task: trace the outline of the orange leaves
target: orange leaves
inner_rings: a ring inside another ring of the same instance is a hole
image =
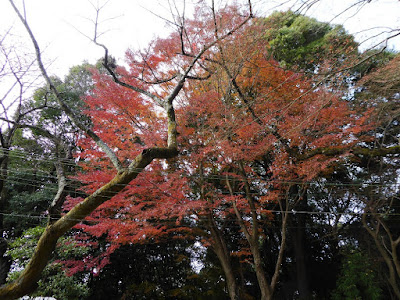
[[[281,198],[281,192],[278,190],[271,190],[265,195],[259,197],[259,201],[261,205],[263,205],[273,203],[277,203]],[[260,213],[264,213],[265,215],[269,215],[270,213],[270,211],[269,210],[265,210],[261,208],[260,209]]]
[[[168,166],[156,161],[148,172],[143,171],[137,179],[129,185],[120,193],[102,205],[87,218],[84,223],[75,227],[84,233],[75,235],[78,241],[81,237],[85,239],[89,236],[93,238],[103,237],[107,242],[107,252],[102,254],[98,257],[91,258],[92,265],[99,269],[108,262],[107,258],[110,253],[122,245],[133,243],[146,243],[149,239],[155,241],[171,234],[171,230],[183,234],[188,231],[183,224],[185,222],[184,217],[188,216],[192,211],[198,209],[199,203],[188,198],[189,191],[187,181],[179,171],[169,173]],[[96,186],[103,178],[94,176],[87,188]],[[94,173],[79,175],[87,179]]]
[[[186,79],[184,90],[175,101],[180,156],[165,162],[154,162],[124,190],[94,212],[79,229],[95,237],[105,237],[111,251],[120,245],[144,241],[149,238],[156,240],[174,231],[184,233],[189,222],[193,226],[202,225],[205,218],[210,216],[221,222],[228,221],[241,226],[244,233],[259,230],[258,222],[268,224],[273,217],[271,208],[278,209],[283,200],[287,200],[288,185],[292,183],[308,183],[341,157],[329,157],[323,154],[310,156],[305,155],[319,148],[337,147],[346,149],[360,140],[358,135],[366,130],[367,118],[357,114],[349,109],[347,103],[321,86],[317,87],[302,75],[283,70],[278,63],[269,59],[268,46],[262,36],[264,28],[248,25],[206,51],[189,75],[193,77],[210,74],[202,80]],[[164,113],[151,98],[117,85],[105,74],[96,73],[94,77],[96,88],[86,100],[94,131],[117,153],[119,159],[126,165],[144,149],[165,144],[166,136]],[[187,20],[185,35],[173,34],[166,38],[155,40],[145,52],[127,51],[127,69],[119,68],[118,73],[125,82],[161,97],[168,95],[177,81],[177,74],[184,69],[203,46],[240,23],[243,18],[237,15],[237,8],[228,8],[219,15],[217,31],[213,30],[214,20],[207,11],[201,11],[197,20]],[[84,191],[92,192],[114,175],[109,167],[110,163],[91,141],[82,138],[79,145],[86,160],[82,165],[83,172],[76,177],[85,184]],[[236,255],[246,256],[245,249],[241,246]]]
[[[324,170],[333,162],[338,161],[339,157],[329,158],[327,158],[322,155],[317,155],[305,161],[300,162],[298,165],[297,169],[297,173],[300,179],[303,181],[307,182],[312,180]]]

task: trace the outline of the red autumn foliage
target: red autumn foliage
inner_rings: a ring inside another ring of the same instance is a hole
[[[180,157],[171,161],[154,163],[124,190],[102,205],[76,229],[84,235],[77,235],[77,239],[89,236],[95,238],[104,237],[107,243],[106,251],[100,256],[90,258],[89,269],[100,268],[108,262],[108,256],[120,246],[125,244],[159,240],[172,232],[184,236],[192,226],[203,226],[201,222],[208,213],[218,220],[235,218],[234,204],[244,218],[252,213],[252,208],[244,190],[246,181],[250,181],[255,204],[255,211],[263,222],[268,222],[273,218],[269,206],[284,198],[288,182],[307,183],[340,157],[312,155],[304,159],[304,155],[320,148],[332,148],[349,149],[360,140],[360,135],[368,128],[367,119],[350,110],[346,102],[322,86],[317,87],[299,74],[281,69],[277,63],[267,58],[265,41],[260,38],[260,24],[240,30],[205,53],[202,67],[193,71],[193,76],[213,75],[208,79],[187,83],[184,97],[180,97],[177,111]],[[106,74],[94,73],[95,87],[93,94],[85,99],[88,106],[86,113],[92,119],[93,129],[107,144],[112,145],[121,161],[128,160],[146,148],[163,144],[167,136],[164,116],[150,98],[118,85]],[[172,34],[165,39],[156,39],[146,53],[127,51],[127,69],[118,67],[118,72],[125,82],[162,96],[167,95],[175,79],[156,85],[150,84],[165,78],[173,78],[178,70],[189,63],[190,54],[222,32],[214,32],[214,21],[207,12],[200,12],[197,20],[187,20],[186,36],[181,44],[179,34]],[[85,184],[83,191],[93,192],[115,175],[110,163],[90,139],[81,139],[79,144],[86,159],[82,166],[82,172],[75,177]],[[226,32],[242,20],[233,6],[218,15],[218,25]],[[253,168],[256,160],[266,160],[265,174],[261,174]],[[72,272],[82,270],[82,262],[66,262]],[[250,250],[244,245],[235,255],[247,256]],[[238,170],[238,162],[244,164],[245,180]],[[234,184],[232,194],[228,193],[227,179]],[[250,231],[254,225],[248,219],[242,218]],[[72,198],[65,208],[80,201]],[[196,220],[190,224],[184,220],[194,216]],[[204,193],[199,196],[198,189],[203,189]],[[201,181],[199,176],[204,176],[208,180]]]

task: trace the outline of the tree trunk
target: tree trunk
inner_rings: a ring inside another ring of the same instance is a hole
[[[11,266],[11,261],[10,257],[4,255],[7,249],[7,243],[5,239],[4,238],[0,238],[0,285],[4,284],[6,281],[7,276]]]
[[[231,300],[240,300],[238,287],[235,275],[234,274],[229,251],[228,251],[226,243],[220,231],[216,226],[214,221],[210,213],[208,216],[210,225],[211,235],[214,242],[213,245],[213,249],[217,256],[220,262],[225,275],[226,282],[229,296]]]
[[[264,268],[263,268],[261,256],[259,246],[255,243],[251,243],[251,246],[250,244],[252,254],[254,261],[254,265],[256,273],[257,279],[261,293],[261,300],[268,300],[272,299],[273,291],[271,291],[271,289],[265,274]]]
[[[310,282],[309,280],[308,263],[306,245],[306,213],[299,213],[293,216],[293,226],[292,233],[294,252],[295,259],[296,265],[296,275],[297,287],[299,294],[299,299],[304,300],[312,299],[311,298]],[[306,191],[297,185],[294,185],[291,189],[290,193],[295,201],[299,201],[296,205],[296,210],[303,212],[308,211],[307,198]]]
[[[99,206],[110,199],[126,187],[131,181],[137,177],[140,172],[156,158],[170,158],[176,156],[178,152],[175,148],[149,148],[142,151],[132,162],[126,170],[115,175],[115,177],[81,202],[74,207],[66,214],[54,223],[47,226],[45,231],[40,238],[33,255],[30,261],[18,278],[14,281],[6,285],[0,286],[0,299],[4,300],[11,299],[16,299],[32,292],[36,289],[36,284],[40,277],[43,270],[51,257],[53,251],[59,238],[65,233],[91,213]]]
[[[11,266],[11,259],[9,256],[5,256],[5,252],[7,251],[7,242],[3,237],[4,227],[4,223],[3,214],[0,214],[0,274],[0,285],[4,284],[5,282]],[[8,162],[8,149],[3,149],[4,153],[0,160],[0,212],[4,212],[7,202],[7,193],[5,185],[5,182],[7,178]]]
[[[218,257],[224,272],[225,276],[228,293],[231,300],[240,300],[239,295],[237,283],[234,274],[230,259],[225,254],[221,249],[215,249],[215,253],[216,253]],[[218,246],[215,248],[219,248]]]
[[[296,266],[297,286],[299,294],[299,299],[305,300],[307,299],[311,299],[311,294],[309,282],[309,276],[307,270],[307,256],[305,246],[306,241],[305,238],[305,214],[296,216],[297,221],[296,223],[296,227],[293,231],[294,233],[293,238]]]

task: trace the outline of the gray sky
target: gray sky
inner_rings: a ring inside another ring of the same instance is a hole
[[[93,44],[85,35],[93,35],[92,21],[95,17],[95,11],[88,1],[82,0],[27,0],[26,5],[27,19],[36,38],[44,54],[44,58],[47,62],[54,61],[50,67],[50,73],[65,74],[72,65],[80,64],[85,58],[91,62],[101,57],[103,53],[101,49]],[[106,31],[101,40],[109,47],[111,54],[117,57],[122,57],[125,51],[129,47],[145,46],[157,33],[165,31],[164,21],[154,16],[141,5],[153,10],[153,6],[159,10],[159,7],[155,6],[156,1],[150,0],[140,1],[118,0],[111,0],[99,16],[102,22],[100,30]],[[0,34],[12,26],[12,32],[17,35],[17,42],[24,40],[27,36],[8,1],[2,0],[0,4]],[[31,48],[30,41],[26,39],[26,45]],[[19,4],[21,0],[15,0]]]
[[[71,66],[79,64],[85,59],[93,62],[103,55],[102,50],[92,44],[81,32],[87,35],[93,35],[93,29],[91,21],[95,16],[95,11],[88,0],[26,0],[26,8],[28,21],[44,53],[45,61],[52,62],[49,68],[51,74],[64,75]],[[102,30],[108,30],[100,40],[109,47],[111,54],[118,58],[123,58],[124,52],[130,47],[144,47],[151,39],[160,34],[165,35],[167,31],[163,20],[148,11],[151,11],[166,18],[170,18],[168,0],[110,0],[100,16]],[[332,23],[343,23],[350,33],[361,32],[357,36],[360,41],[374,35],[377,31],[382,32],[390,28],[400,28],[400,0],[373,0],[359,10],[359,6],[334,19]],[[308,14],[322,21],[329,21],[336,15],[358,0],[322,0],[307,10]],[[12,26],[19,42],[25,40],[26,34],[21,30],[21,26],[7,0],[2,0],[0,4],[0,35]],[[265,16],[277,8],[285,9],[294,4],[299,5],[305,1],[299,0],[253,0],[255,10]],[[391,41],[390,47],[400,49],[400,43],[399,39]],[[92,0],[93,3],[104,3],[104,0]],[[216,3],[225,3],[230,1],[222,0],[216,0]],[[380,26],[374,32],[366,29]],[[187,0],[188,5],[199,1]],[[22,0],[15,0],[19,5]],[[28,41],[26,48],[31,47]],[[280,5],[285,2],[285,6]]]

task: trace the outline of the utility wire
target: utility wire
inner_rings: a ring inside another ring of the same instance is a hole
[[[389,187],[391,186],[396,187],[400,186],[400,182],[376,183],[378,182],[349,182],[345,183],[314,180],[309,181],[293,180],[274,179],[274,178],[267,179],[260,177],[249,177],[246,179],[258,183],[269,183],[286,184],[311,185],[318,184],[322,186],[359,187]],[[28,179],[25,175],[31,175],[34,177],[39,173],[44,174],[37,177],[42,177],[56,180],[57,176],[51,174],[43,170],[35,168],[19,168],[15,169],[11,169],[7,170],[9,173],[18,175],[23,173],[25,176],[11,176],[16,179],[28,180],[33,182],[37,182],[43,184],[43,181],[38,179]],[[210,174],[212,175],[204,176],[209,180],[226,180],[226,175]],[[247,180],[237,176],[234,176],[229,179],[235,182],[243,182]],[[200,178],[200,175],[196,174],[192,175],[188,174],[186,178]],[[141,169],[137,169],[138,172],[142,171]],[[78,181],[75,178],[74,181]]]
[[[400,216],[400,213],[389,213],[367,212],[369,213],[361,212],[338,212],[320,211],[316,212],[308,211],[298,211],[294,210],[288,211],[271,210],[267,210],[267,214],[279,214],[286,213],[294,215],[300,214],[301,215],[329,215],[352,216],[361,216],[365,214],[369,216],[376,216],[380,217],[385,216],[385,217],[396,216]],[[11,217],[23,218],[39,220],[46,220],[50,219],[54,220],[58,220],[59,218],[50,217],[45,215],[27,215],[12,213],[4,212],[0,212],[0,215]],[[95,223],[100,223],[104,217],[99,217],[99,220],[93,220],[97,218],[91,216],[89,220],[85,219],[77,219],[67,218],[70,220]],[[122,218],[109,218],[108,221],[129,222],[138,222],[137,219],[133,215],[134,219],[131,220]],[[215,218],[218,222],[237,221],[237,218],[224,218],[220,219],[216,217]],[[194,218],[186,217],[194,221],[199,220],[208,220],[208,217],[196,217]],[[152,219],[146,219],[140,221],[146,222],[151,221],[152,224]],[[127,214],[123,214],[124,216],[126,215],[130,216],[128,212]],[[179,206],[178,204],[175,206]]]

